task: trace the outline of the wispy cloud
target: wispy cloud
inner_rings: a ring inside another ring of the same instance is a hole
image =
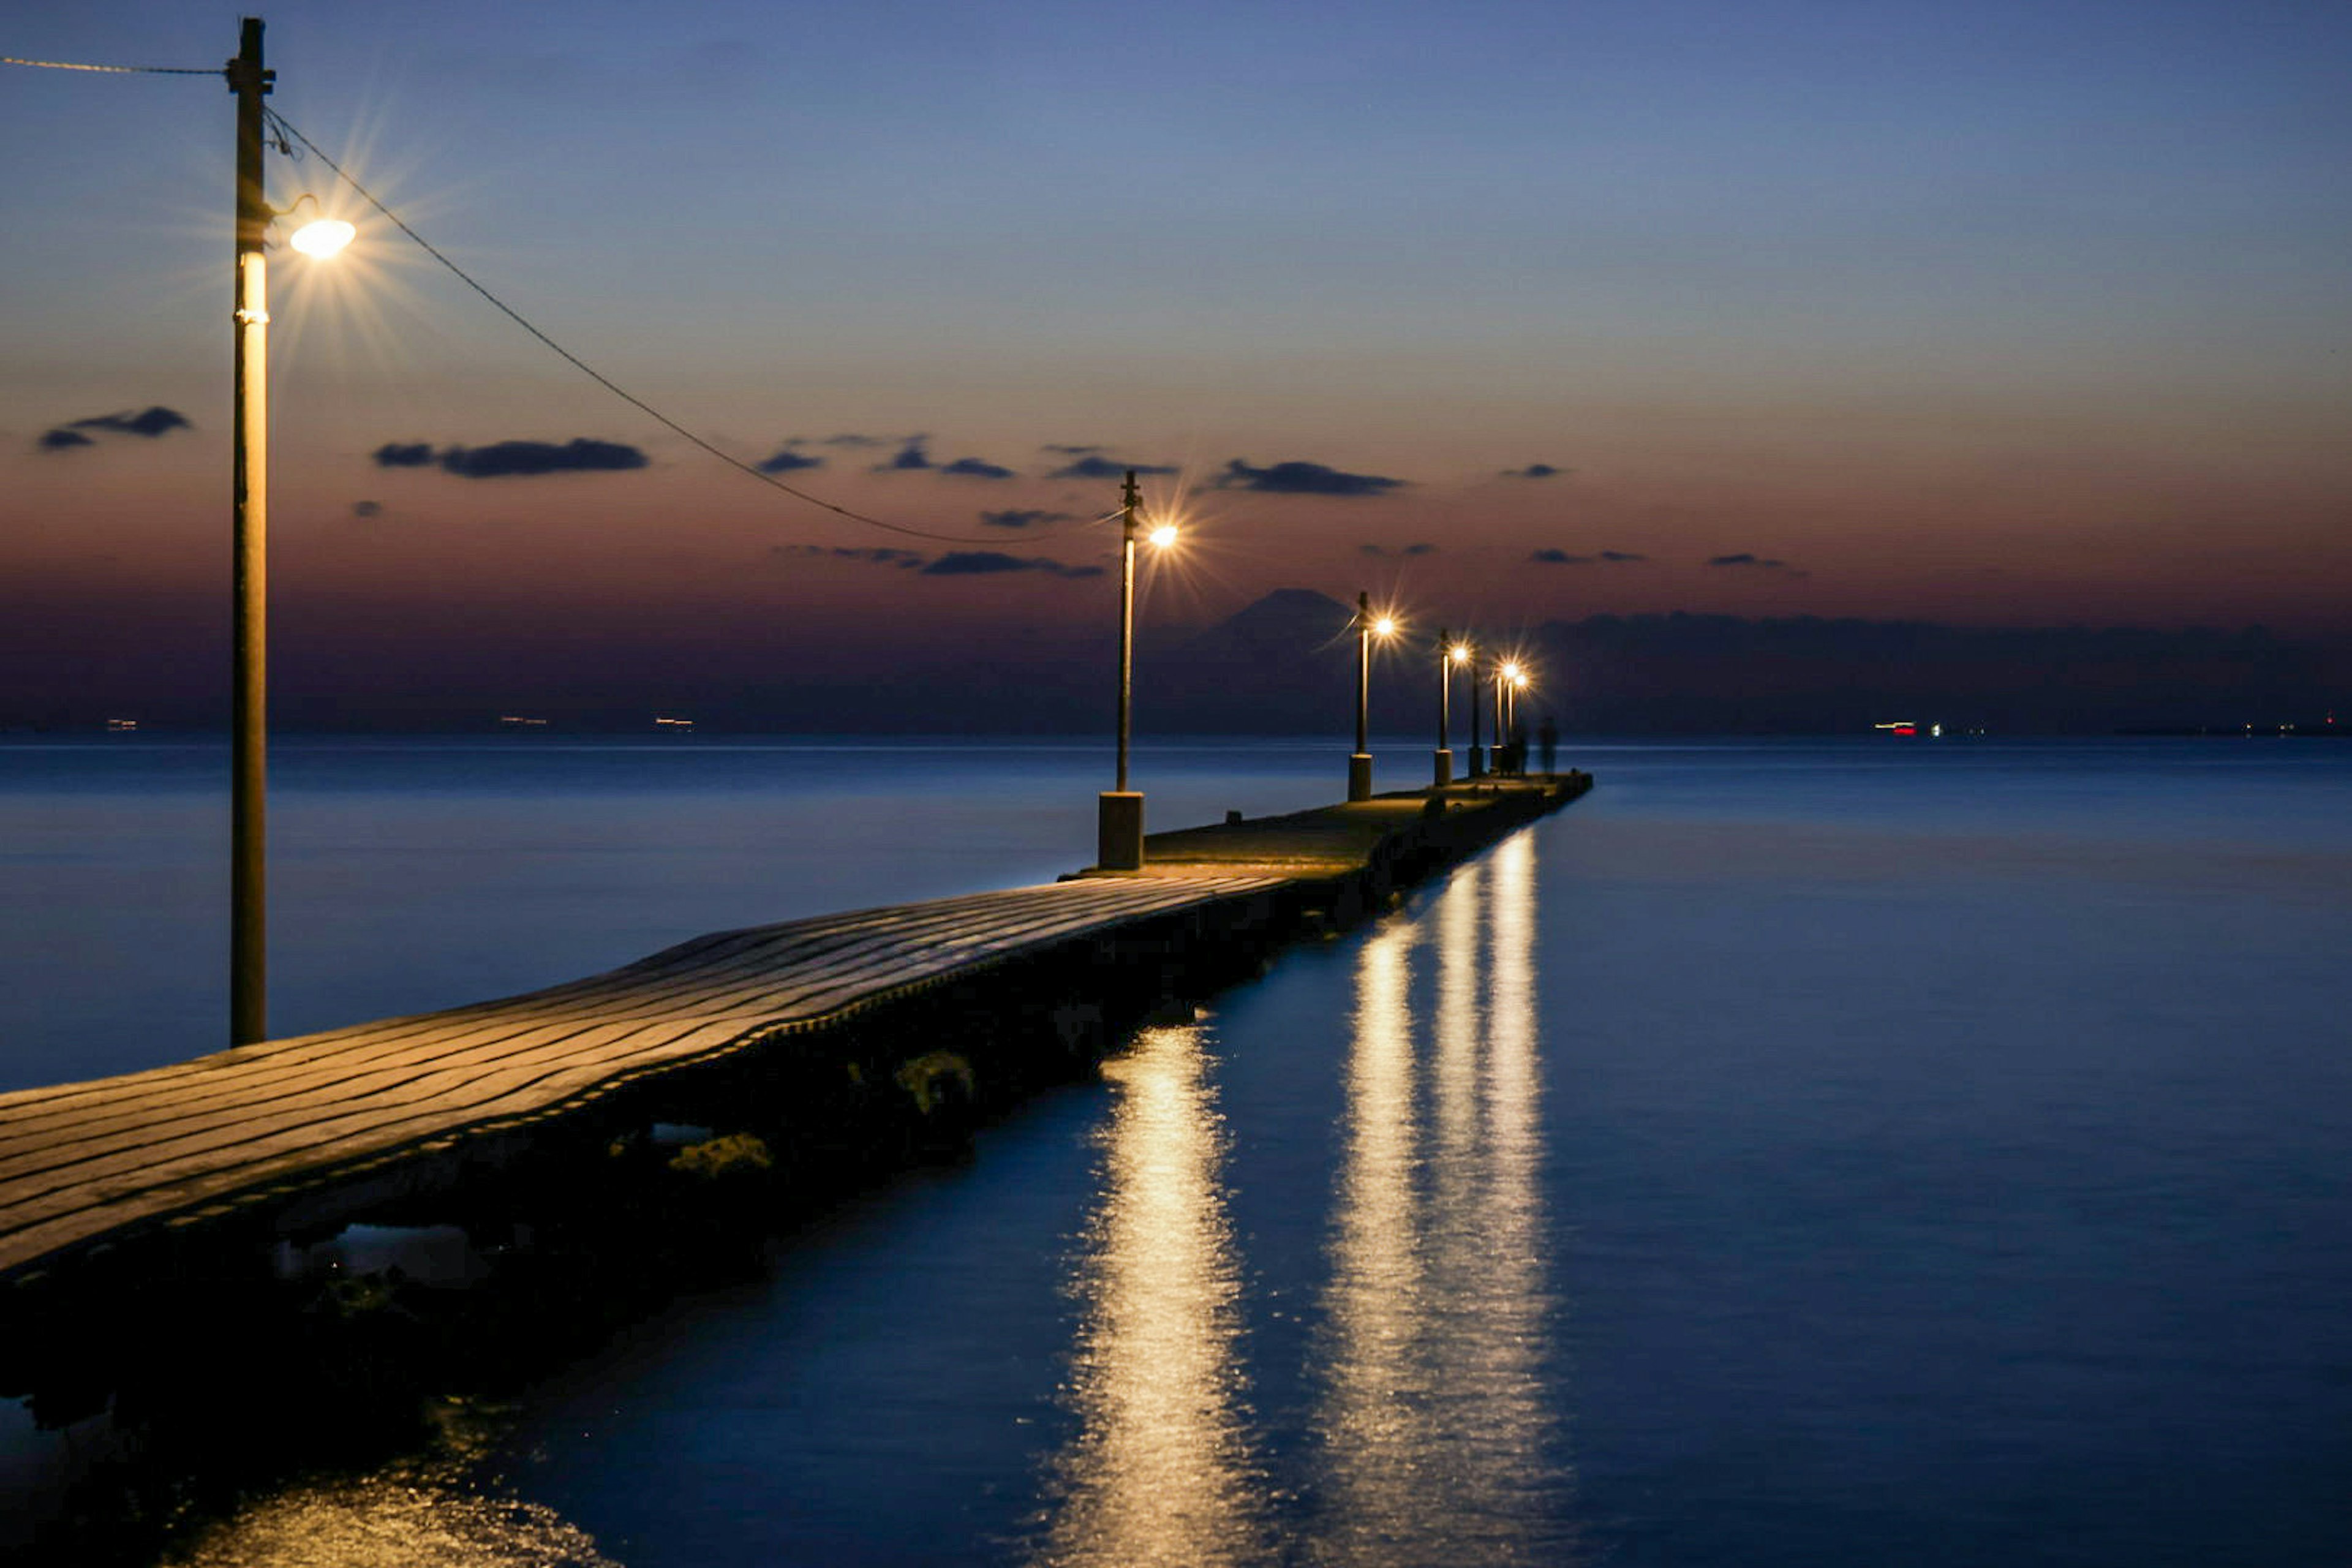
[[[943,554],[922,568],[923,575],[942,576],[975,575],[1036,572],[1066,578],[1087,578],[1103,575],[1105,569],[1098,565],[1066,565],[1050,559],[1018,557],[992,551],[958,551]]]
[[[849,560],[910,569],[921,566],[928,558],[919,552],[890,547],[860,548],[801,544],[776,545],[772,553],[785,558],[825,558]]]
[[[978,515],[983,525],[1011,530],[1017,530],[1069,521],[1074,514],[1043,510],[982,510]]]
[[[796,449],[798,442],[787,442],[772,456],[756,466],[761,472],[774,474],[822,467],[825,461],[823,457],[807,454]]]
[[[1751,552],[1740,552],[1710,557],[1706,563],[1711,567],[1743,569],[1759,572],[1782,574],[1799,577],[1809,575],[1804,571],[1782,560],[1759,556]]]
[[[1046,477],[1053,479],[1119,479],[1130,469],[1140,476],[1165,476],[1179,472],[1177,466],[1123,461],[1102,454],[1100,448],[1064,449],[1083,451],[1076,460],[1050,472]]]
[[[972,457],[965,457],[945,465],[939,470],[942,475],[992,479],[1003,479],[1014,477],[1014,470]]]
[[[872,471],[881,473],[929,470],[934,466],[926,448],[926,437],[907,438],[894,456],[881,463],[875,465]]]
[[[384,509],[380,502],[371,500],[362,500],[352,502],[352,512],[354,517],[364,519],[372,519],[381,516]]]
[[[1345,497],[1378,496],[1406,485],[1406,481],[1391,478],[1345,472],[1314,462],[1292,460],[1257,468],[1243,459],[1231,459],[1214,484],[1219,488],[1238,488],[1258,492]]]
[[[1622,563],[1643,562],[1649,558],[1642,553],[1612,550],[1602,550],[1594,554],[1580,554],[1556,548],[1548,548],[1533,551],[1527,560],[1535,563],[1580,565],[1601,563]]]
[[[565,443],[512,439],[481,447],[449,446],[438,454],[439,467],[454,476],[471,479],[536,476],[562,472],[619,471],[647,468],[649,460],[642,450],[630,445],[578,437]]]
[[[1521,468],[1502,470],[1502,477],[1532,479],[1545,479],[1576,471],[1570,468],[1538,462],[1529,464]]]
[[[152,405],[145,409],[89,416],[67,422],[44,433],[35,444],[42,449],[55,451],[74,449],[97,444],[86,432],[127,435],[153,439],[176,429],[193,428],[193,422],[174,409]]]
[[[437,466],[449,474],[469,479],[537,476],[562,472],[626,471],[648,467],[647,455],[633,445],[577,437],[563,443],[515,439],[475,447],[454,445],[436,450],[428,443],[389,442],[370,454],[376,467],[388,468]]]
[[[1413,542],[1397,548],[1367,542],[1358,546],[1360,553],[1375,558],[1407,558],[1426,556],[1439,552],[1436,544],[1426,542]]]

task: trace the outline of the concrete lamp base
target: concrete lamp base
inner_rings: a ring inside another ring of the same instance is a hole
[[[1434,750],[1433,756],[1433,787],[1442,789],[1448,786],[1453,781],[1453,767],[1454,754],[1450,748]]]
[[[1105,870],[1137,870],[1144,864],[1144,795],[1139,791],[1102,792],[1098,797],[1098,836],[1097,867]]]
[[[1486,771],[1486,756],[1485,748],[1475,745],[1468,750],[1467,777],[1474,778],[1482,777]]]
[[[1369,800],[1372,795],[1372,757],[1366,753],[1353,753],[1349,757],[1348,801],[1354,802]]]

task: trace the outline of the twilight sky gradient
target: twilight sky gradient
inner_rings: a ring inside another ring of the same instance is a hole
[[[287,3],[265,9],[278,110],[558,342],[750,462],[798,453],[788,479],[851,507],[990,543],[946,546],[848,525],[728,471],[555,360],[348,196],[318,164],[271,158],[273,200],[311,188],[362,231],[331,273],[289,254],[276,267],[273,602],[283,643],[377,680],[412,653],[436,667],[562,644],[576,661],[854,659],[908,637],[942,651],[1072,618],[1109,621],[1108,530],[1068,531],[1116,504],[1115,480],[1049,478],[1087,456],[1176,468],[1200,531],[1181,578],[1154,584],[1149,616],[1201,620],[1282,585],[1400,591],[1427,619],[1520,625],[1609,610],[2238,626],[2352,637],[2352,9],[2332,0],[1353,5],[458,5]],[[207,687],[226,633],[231,110],[217,79],[95,76],[1,68],[0,616],[10,695],[71,688],[131,703],[175,681]],[[99,0],[0,11],[0,54],[210,68],[235,50],[237,7]],[[480,448],[588,439],[642,451],[635,468],[517,475]],[[873,549],[987,550],[1061,569],[930,571]],[[161,406],[193,422],[155,435],[78,422]],[[426,447],[425,463],[380,465],[386,445]]]

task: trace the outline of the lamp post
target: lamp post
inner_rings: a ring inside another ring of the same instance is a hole
[[[1097,868],[1108,870],[1136,870],[1143,865],[1143,794],[1129,789],[1131,709],[1133,621],[1139,497],[1135,470],[1127,470],[1122,493],[1122,542],[1116,781],[1115,789],[1098,795]],[[1171,522],[1151,529],[1149,539],[1156,549],[1164,550],[1175,544],[1179,531]]]
[[[1465,638],[1461,645],[1461,661],[1465,667],[1465,689],[1470,727],[1466,777],[1474,778],[1482,777],[1486,771],[1486,754],[1481,743],[1481,697],[1476,648]]]
[[[267,1037],[266,806],[267,788],[267,697],[268,302],[266,242],[270,221],[278,215],[265,200],[265,99],[275,78],[263,65],[263,21],[242,19],[239,53],[224,68],[236,99],[236,197],[233,386],[233,598],[230,1025],[231,1046],[257,1043]],[[295,234],[291,243],[308,256],[330,257],[353,237],[351,225],[323,217]]]
[[[1368,725],[1369,678],[1371,640],[1376,636],[1384,640],[1394,635],[1398,626],[1392,616],[1374,616],[1370,607],[1368,592],[1360,593],[1356,621],[1359,642],[1355,749],[1349,759],[1348,800],[1354,802],[1370,799],[1372,760],[1369,752]]]
[[[1506,722],[1506,689],[1507,682],[1517,672],[1517,663],[1498,658],[1494,668],[1493,699],[1494,748],[1494,772],[1498,774],[1509,773],[1508,732]]]
[[[1436,644],[1439,658],[1437,742],[1433,757],[1433,788],[1444,789],[1453,781],[1453,754],[1450,745],[1450,689],[1453,667],[1467,658],[1466,645],[1454,642],[1447,629],[1441,628]]]
[[[242,21],[240,53],[226,67],[228,83],[236,99],[233,501],[234,600],[230,1030],[232,1046],[256,1043],[267,1037],[266,823],[267,265],[264,247],[270,213],[263,193],[264,99],[275,75],[263,68],[263,21],[248,17]]]

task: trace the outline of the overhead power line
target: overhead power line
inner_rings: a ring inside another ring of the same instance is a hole
[[[148,66],[130,66],[42,60],[13,57],[0,57],[0,63],[24,67],[113,74],[163,74],[223,76],[223,68],[170,68]]]
[[[495,294],[432,244],[276,110],[266,110],[271,128],[299,143],[436,261],[540,342],[604,388],[708,454],[771,488],[848,520],[904,535],[954,543],[1003,543],[1003,537],[958,535],[926,530],[875,517],[813,495],[724,450],[613,381],[558,342]]]

